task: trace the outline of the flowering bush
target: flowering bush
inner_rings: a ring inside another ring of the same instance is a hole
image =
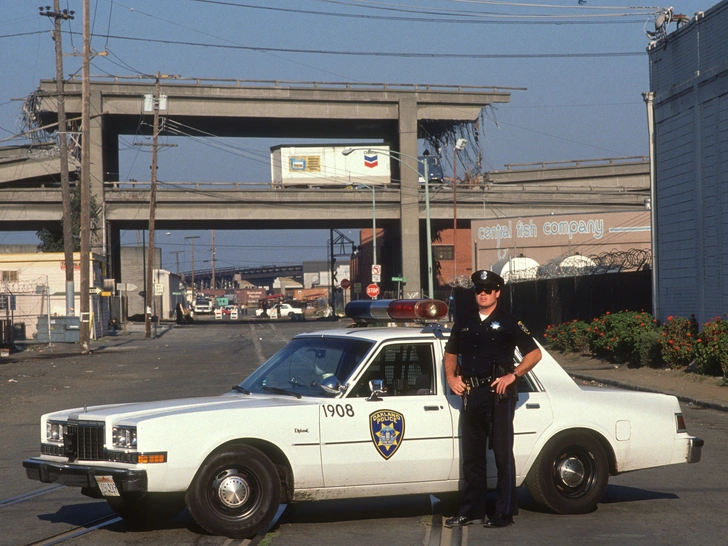
[[[728,321],[723,321],[720,316],[706,323],[705,323],[696,341],[695,350],[697,368],[699,373],[710,375],[718,375],[722,374],[724,378],[728,377]]]
[[[693,316],[689,318],[669,316],[661,328],[661,352],[664,363],[670,368],[677,368],[684,367],[691,363],[695,357],[695,349],[698,331],[697,322]]]
[[[589,346],[587,338],[587,325],[583,322],[575,320],[559,325],[549,325],[544,335],[544,337],[551,347],[564,352],[580,352],[585,353],[589,351]]]
[[[588,337],[590,348],[594,353],[605,357],[614,362],[621,363],[629,362],[640,365],[647,357],[642,358],[640,348],[641,339],[655,330],[656,322],[650,313],[642,312],[635,312],[625,311],[618,313],[606,313],[600,317],[593,319],[588,329]]]

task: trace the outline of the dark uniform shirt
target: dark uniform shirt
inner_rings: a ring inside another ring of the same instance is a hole
[[[505,367],[506,372],[512,370],[515,347],[524,355],[539,347],[524,325],[509,314],[497,308],[482,322],[477,311],[453,326],[451,334],[445,348],[446,352],[452,354],[460,354],[461,375],[465,377],[494,377],[494,366],[499,365]]]

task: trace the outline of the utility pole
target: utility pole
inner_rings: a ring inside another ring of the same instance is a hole
[[[57,133],[59,141],[63,216],[63,232],[66,290],[66,316],[75,316],[75,296],[73,250],[74,246],[68,161],[68,150],[63,71],[63,58],[61,24],[63,20],[74,19],[74,11],[60,10],[60,0],[54,0],[54,7],[53,12],[40,7],[40,15],[54,19],[54,26],[53,39],[55,43],[56,71],[56,83],[58,107],[58,122]]]
[[[215,277],[215,232],[213,228],[212,233],[212,242],[211,265],[212,270],[211,277],[211,288],[214,289],[216,288]]]
[[[169,253],[175,254],[176,258],[176,272],[179,276],[180,271],[179,270],[179,259],[178,255],[181,253],[184,253],[184,250],[180,250],[182,251],[173,251]]]
[[[194,301],[196,288],[195,290],[195,278],[194,255],[194,240],[201,237],[197,236],[188,236],[184,239],[190,239],[192,244],[191,253],[191,273],[192,295],[193,303]]]
[[[151,317],[152,303],[154,296],[153,286],[154,252],[155,223],[156,201],[158,146],[159,120],[160,72],[156,72],[156,79],[155,94],[153,104],[154,115],[153,122],[152,157],[150,199],[149,240],[147,264],[147,280],[145,290],[145,338],[151,338]]]
[[[152,160],[150,184],[150,206],[149,229],[149,245],[147,251],[148,256],[146,266],[145,299],[145,326],[146,338],[151,338],[151,324],[152,302],[154,301],[153,282],[155,225],[158,158],[158,148],[162,146],[177,146],[166,144],[161,146],[158,142],[158,138],[160,130],[159,125],[159,118],[161,95],[161,79],[168,77],[157,72],[155,76],[155,93],[152,100],[153,108]]]
[[[90,314],[89,295],[90,285],[89,279],[90,273],[90,115],[90,56],[91,52],[90,43],[90,0],[83,0],[83,53],[82,76],[82,149],[81,182],[80,268],[80,342],[81,354],[85,355],[90,354]]]

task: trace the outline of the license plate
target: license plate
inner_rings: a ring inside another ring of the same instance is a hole
[[[121,496],[113,480],[113,476],[95,476],[95,479],[101,492],[103,496]]]

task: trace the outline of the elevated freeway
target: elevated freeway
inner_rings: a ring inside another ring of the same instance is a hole
[[[392,269],[408,278],[409,293],[419,295],[425,272],[420,260],[426,249],[423,233],[426,210],[424,187],[418,183],[416,164],[419,138],[476,121],[485,106],[510,100],[509,89],[484,87],[296,82],[254,82],[238,80],[192,81],[164,80],[160,92],[165,96],[163,116],[194,128],[200,135],[231,136],[263,136],[281,138],[380,139],[402,158],[392,162],[392,183],[376,190],[376,223],[392,234]],[[368,228],[372,218],[372,192],[366,188],[339,187],[279,189],[244,183],[166,181],[157,190],[156,228],[160,230],[187,229],[277,229]],[[649,195],[649,166],[644,158],[630,158],[626,161],[600,160],[592,164],[526,165],[495,172],[474,184],[457,188],[458,227],[468,228],[470,220],[506,216],[644,208],[644,198]],[[92,81],[91,164],[92,191],[102,208],[101,229],[96,233],[94,250],[107,255],[114,278],[120,280],[119,234],[122,229],[146,229],[149,219],[150,182],[119,181],[119,135],[151,130],[152,112],[145,109],[145,101],[154,91],[154,82],[119,78],[102,78]],[[46,180],[38,184],[0,183],[0,230],[34,230],[62,219],[61,191]],[[435,239],[438,229],[451,228],[454,209],[452,185],[430,185],[430,211]],[[53,124],[56,114],[55,81],[43,80],[37,93],[35,114],[41,125]],[[81,81],[73,79],[65,87],[68,117],[72,119],[80,112]]]

